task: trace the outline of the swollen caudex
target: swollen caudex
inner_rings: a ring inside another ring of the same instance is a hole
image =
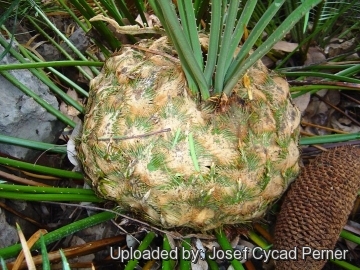
[[[299,135],[300,112],[291,104],[288,85],[285,80],[269,72],[260,61],[247,71],[247,82],[239,81],[230,96],[215,96],[204,102],[190,92],[178,61],[174,61],[174,50],[165,36],[155,41],[145,40],[140,42],[136,48],[127,47],[108,59],[102,71],[91,83],[91,88],[85,116],[82,136],[77,147],[87,179],[100,196],[115,201],[125,210],[133,212],[156,225],[167,228],[182,226],[205,231],[226,224],[242,223],[262,216],[269,206],[280,197],[299,172],[299,151],[297,147]],[[201,35],[202,42],[207,40],[207,36]]]

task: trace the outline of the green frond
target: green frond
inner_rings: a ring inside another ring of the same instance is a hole
[[[104,147],[98,144],[94,144],[93,146],[93,150],[95,155],[100,157],[104,159],[107,157],[107,152],[105,148],[104,150]]]
[[[132,115],[126,115],[125,118],[125,122],[128,129],[134,128],[145,133],[152,131],[153,125],[149,119],[148,117],[140,117],[142,116],[135,117]],[[141,134],[136,134],[139,135]]]
[[[288,148],[290,143],[292,139],[290,136],[278,136],[276,139],[276,143],[278,144],[280,148],[285,149],[287,149]]]
[[[273,113],[276,124],[276,128],[281,134],[281,127],[284,123],[283,122],[283,116],[286,111],[288,107],[288,100],[286,100],[280,104],[273,109]]]
[[[165,156],[163,153],[153,153],[153,155],[150,161],[147,165],[147,169],[150,171],[155,171],[161,169],[161,167],[162,167],[166,157]]]
[[[236,134],[232,130],[226,129],[216,128],[216,130],[213,130],[213,135],[218,135],[218,136],[223,137],[226,141],[237,142],[238,140],[238,138]],[[215,137],[216,138],[217,136]]]
[[[262,176],[259,180],[259,184],[258,182],[261,191],[263,191],[269,183],[275,172],[275,170],[273,165],[268,159],[265,164],[265,168]]]
[[[255,189],[249,188],[244,185],[241,184],[236,191],[234,195],[228,196],[224,196],[222,201],[225,204],[233,205],[242,203],[248,201],[250,201],[255,198],[257,194]]]
[[[168,102],[159,110],[159,114],[162,119],[174,118],[182,122],[186,122],[187,121],[189,117],[184,110],[184,100],[181,98],[173,98],[172,100]]]
[[[133,160],[138,159],[145,158],[147,154],[146,151],[149,146],[143,143],[137,142],[138,143],[134,143],[128,146],[126,150],[126,155],[132,159]]]
[[[228,176],[221,172],[223,170],[227,171],[227,170],[231,169],[228,167],[220,167],[218,168],[219,172],[218,174],[214,175],[213,182],[214,182],[219,185],[223,187],[230,187],[233,179],[229,176]]]
[[[259,114],[260,112],[260,108],[259,111],[255,112],[256,111],[252,111],[251,114],[249,114],[248,122],[251,123],[255,124],[259,122],[261,118]]]
[[[254,131],[249,130],[249,136],[247,137],[251,138],[249,142],[250,144],[254,146],[259,145],[265,147],[269,147],[272,143],[272,137],[274,136],[273,132],[269,131],[266,131],[256,135],[252,132]]]
[[[167,190],[183,186],[186,181],[185,177],[182,175],[178,173],[172,173],[168,172],[169,174],[169,183],[161,187],[160,185],[159,188],[161,190]]]
[[[260,160],[257,154],[255,153],[250,152],[252,151],[247,152],[242,149],[240,149],[240,153],[241,153],[240,157],[239,162],[243,167],[247,167],[249,172],[254,171],[259,167],[260,161]]]
[[[202,208],[206,207],[211,209],[216,210],[218,209],[217,203],[213,200],[213,196],[211,192],[212,191],[201,190],[200,193],[196,194],[195,198],[192,198],[188,200],[187,199],[187,203],[192,206]]]
[[[105,111],[107,115],[112,115],[108,118],[111,119],[109,120],[116,119],[117,116],[120,112],[121,114],[121,108],[117,107],[116,104],[110,103],[109,103],[104,106],[104,111]]]
[[[273,80],[271,76],[267,75],[265,80],[264,84],[260,86],[260,88],[265,96],[267,101],[271,103],[276,102],[274,99],[274,95],[273,90],[275,86],[275,82]]]
[[[267,201],[261,201],[258,207],[258,211],[261,212],[266,211],[269,207],[269,202]]]
[[[266,187],[270,181],[271,179],[270,175],[268,173],[264,173],[264,174],[260,180],[259,183],[260,190],[263,191]]]
[[[183,133],[179,127],[175,132],[172,131],[167,134],[168,136],[161,138],[158,139],[156,143],[158,149],[159,148],[166,149],[169,151],[176,151],[176,149],[179,143],[183,143],[187,138],[186,134],[184,132]]]
[[[179,141],[180,139],[181,134],[181,130],[182,129],[178,128],[175,134],[170,140],[172,143],[171,149],[173,149]],[[183,137],[184,140],[185,136],[185,134]]]
[[[283,174],[284,180],[284,185],[285,187],[289,185],[290,182],[294,180],[297,176],[299,172],[298,170],[293,167],[289,168],[287,168]]]
[[[197,139],[197,136],[201,137],[201,132],[200,134],[196,134],[196,136],[193,136],[193,141],[194,153],[200,160],[206,158],[213,158],[213,157],[207,150],[199,141],[199,139]]]

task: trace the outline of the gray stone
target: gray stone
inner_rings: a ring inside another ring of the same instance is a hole
[[[85,53],[85,52],[90,45],[90,39],[83,30],[83,29],[79,27],[79,28],[72,33],[69,39],[69,40],[80,52]],[[75,58],[76,56],[72,49],[70,49],[66,43],[63,43],[62,45],[71,56]]]
[[[69,38],[69,40],[80,52],[84,53],[86,50],[90,45],[90,39],[83,30],[82,28],[79,28],[73,32]],[[43,58],[47,61],[54,61],[66,59],[66,57],[60,53],[60,51],[54,46],[50,44],[45,43],[37,48],[37,50]],[[63,43],[62,41],[61,46],[70,56],[74,58],[78,58],[75,52],[64,42]]]
[[[61,55],[60,51],[54,46],[51,44],[49,44],[45,43],[38,47],[37,52],[47,61],[58,61],[62,58]]]
[[[0,208],[0,231],[3,233],[0,233],[0,248],[8,247],[9,246],[14,244],[18,242],[18,236],[16,228],[8,224],[6,220],[5,212]]]
[[[26,95],[4,77],[0,75],[0,134],[26,139],[43,142],[54,143],[65,125],[54,116],[48,112],[32,98]],[[58,110],[59,104],[56,98],[50,91],[48,87],[37,78],[29,70],[13,70],[8,72],[20,82],[26,86],[52,106]],[[0,144],[0,152],[21,159],[32,159],[36,154],[33,150],[12,145]],[[8,54],[0,61],[0,65],[4,65],[12,63],[17,63],[17,60]],[[0,55],[5,49],[0,46]]]

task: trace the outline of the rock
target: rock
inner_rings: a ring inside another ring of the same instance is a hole
[[[0,134],[15,137],[37,141],[52,143],[57,139],[64,127],[64,124],[38,104],[34,99],[26,95],[4,77],[0,75]],[[52,106],[58,110],[59,104],[56,98],[50,91],[48,87],[37,78],[29,70],[11,70],[9,73]],[[20,159],[31,159],[36,155],[36,151],[26,148],[10,145],[0,144],[0,152]],[[19,62],[8,53],[0,62],[1,65]],[[5,49],[0,46],[0,55]]]
[[[13,210],[20,214],[20,215],[14,213],[6,212],[6,220],[9,224],[9,225],[16,229],[16,224],[18,224],[25,237],[28,239],[39,229],[39,227],[20,216],[21,215],[31,218],[34,221],[40,223],[45,220],[46,216],[40,211],[38,203],[31,202],[20,200],[14,200],[10,199],[5,201],[8,208]]]
[[[86,50],[90,45],[90,39],[83,30],[82,28],[79,28],[73,32],[69,38],[69,40],[80,52],[84,53]],[[66,59],[66,57],[60,53],[56,47],[50,44],[44,44],[40,46],[39,46],[37,50],[42,56],[46,61],[55,61],[62,60]],[[62,42],[61,45],[70,56],[76,59],[78,58],[75,52],[64,42]]]
[[[46,60],[44,61],[59,61],[61,58],[61,54],[57,48],[51,44],[46,44],[41,45],[37,50],[41,56]]]
[[[0,248],[8,247],[9,246],[14,244],[18,242],[18,236],[16,228],[8,224],[6,220],[5,212],[0,208],[0,231],[4,233],[1,233],[0,236]]]
[[[74,46],[81,52],[84,53],[91,44],[90,41],[90,39],[86,34],[83,29],[79,27],[78,29],[73,32],[69,38],[69,42],[70,40]],[[72,55],[72,57],[76,58],[76,54],[74,53],[72,49],[70,49],[66,43],[62,44],[62,45],[68,53]]]

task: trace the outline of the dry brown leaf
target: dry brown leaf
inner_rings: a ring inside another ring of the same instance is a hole
[[[353,221],[349,220],[347,223],[347,225],[345,225],[344,229],[358,235],[359,237],[360,235],[360,223]]]
[[[338,118],[338,120],[336,116],[333,116],[331,119],[331,123],[334,128],[347,132],[351,133],[355,133],[360,132],[360,127],[356,125],[350,124],[348,126],[348,121],[345,120],[345,118]],[[341,122],[342,120],[342,124]]]
[[[338,121],[340,124],[348,126],[351,125],[352,122],[349,118],[345,117],[340,117],[339,116]]]
[[[266,67],[269,68],[273,66],[275,62],[269,57],[265,55],[261,60]]]
[[[293,99],[293,103],[297,106],[300,111],[303,116],[305,112],[305,111],[309,104],[310,100],[310,96],[311,96],[309,92],[305,94],[300,96]]]
[[[145,17],[147,21],[147,27],[152,27],[156,26],[160,27],[161,25],[161,23],[157,16],[153,14],[151,15],[148,13],[144,13]],[[135,20],[137,23],[143,27],[145,27],[145,25],[144,25],[140,15],[139,14]]]
[[[95,255],[91,253],[87,254],[83,254],[82,256],[76,256],[72,258],[69,258],[69,263],[84,263],[93,261],[95,259]],[[85,246],[87,245],[87,242],[81,238],[77,236],[74,235],[69,243],[70,247]]]
[[[315,115],[319,113],[323,112],[327,110],[327,106],[325,103],[321,101],[316,98],[312,98],[310,102],[305,111],[304,117],[305,116],[310,119]],[[308,122],[313,122],[309,120]]]
[[[339,104],[341,99],[340,98],[340,94],[338,90],[330,90],[332,91],[328,91],[328,93],[326,95],[326,101],[335,106]]]
[[[289,52],[288,53],[293,51],[297,48],[298,44],[299,43],[292,43],[285,41],[279,41],[273,46],[273,50],[285,52]]]
[[[199,258],[195,263],[191,262],[191,269],[194,270],[207,270],[209,268],[207,262],[204,260]],[[193,248],[193,252],[197,252],[198,251]]]
[[[346,61],[359,60],[359,55],[356,53],[354,53],[346,57],[345,58]]]
[[[325,55],[321,49],[317,47],[310,47],[308,51],[306,60],[304,63],[304,65],[310,65],[312,64],[324,62],[326,59]]]
[[[64,102],[61,102],[60,109],[61,112],[66,115],[70,117],[69,118],[73,119],[77,117],[80,113],[79,111],[74,108],[74,107],[69,105]],[[71,97],[72,99],[78,101],[81,105],[81,102],[77,93],[75,90],[70,89],[67,91],[67,95]]]
[[[339,40],[337,41],[342,43],[332,43],[327,46],[326,45],[325,51],[326,55],[327,53],[329,57],[333,57],[343,54],[352,50],[357,46],[355,37],[352,39],[347,41],[341,42],[343,40]]]
[[[327,89],[323,89],[316,92],[317,97],[318,96],[323,97],[327,94],[328,90]]]
[[[46,230],[42,229],[39,230],[32,235],[29,240],[26,241],[25,237],[18,224],[16,224],[18,232],[22,247],[22,251],[19,254],[12,268],[13,269],[19,269],[22,262],[23,262],[24,256],[25,258],[28,269],[36,269],[35,264],[32,258],[30,251],[31,247],[35,244],[36,241],[40,239],[40,236],[46,234],[47,232]]]

